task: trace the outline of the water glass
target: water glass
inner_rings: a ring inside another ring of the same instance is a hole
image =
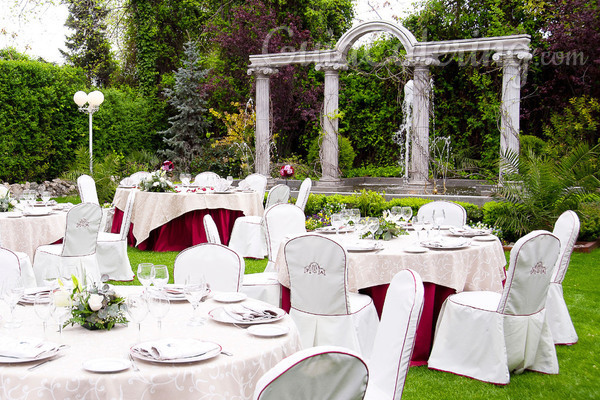
[[[144,292],[151,285],[154,277],[154,265],[151,263],[139,263],[137,270],[137,278],[144,288]]]
[[[53,305],[53,299],[50,292],[42,292],[36,294],[34,298],[34,310],[36,314],[42,321],[43,327],[44,339],[47,339],[47,321],[52,317]]]
[[[412,208],[407,206],[403,206],[405,207],[401,207],[400,214],[401,217],[404,221],[406,224],[412,218],[413,212]]]
[[[57,322],[59,327],[59,334],[62,338],[63,325],[67,318],[71,313],[71,292],[64,289],[60,289],[53,292],[52,299],[52,315]]]
[[[149,308],[147,300],[142,296],[135,295],[131,296],[128,296],[126,300],[126,307],[127,313],[131,320],[133,322],[137,324],[137,343],[141,342],[141,322],[145,319],[149,312]]]
[[[5,294],[6,300],[10,308],[11,319],[4,324],[8,328],[17,328],[22,325],[22,321],[15,319],[14,312],[17,305],[21,299],[24,293],[24,287],[21,279],[20,278],[11,283],[5,290],[6,290]]]
[[[191,181],[191,175],[187,173],[183,173],[179,175],[179,176],[183,186],[189,186]]]
[[[169,273],[168,269],[166,265],[153,265],[153,275],[152,282],[155,287],[161,288],[165,286],[168,282],[169,278]]]
[[[379,219],[374,217],[372,217],[368,219],[368,229],[371,234],[373,237],[374,240],[375,238],[375,234],[379,228]]]
[[[206,294],[206,290],[207,286],[204,276],[202,276],[198,279],[194,279],[196,280],[192,283],[187,283],[184,287],[184,293],[186,298],[193,308],[193,312],[192,317],[188,322],[188,326],[199,326],[204,325],[206,319],[197,315],[197,310],[199,305]]]
[[[48,191],[43,191],[41,194],[41,198],[45,205],[46,205],[51,198],[51,193]]]
[[[442,208],[442,210],[438,209],[439,210],[433,210],[433,221],[438,231],[438,236],[440,236],[440,230],[441,226],[445,220],[445,212]]]
[[[166,293],[163,289],[154,288],[151,292],[149,298],[149,310],[151,315],[157,320],[157,325],[160,336],[161,333],[162,325],[162,321],[169,311],[170,307],[170,302]]]
[[[359,238],[360,239],[368,230],[368,218],[364,217],[366,218],[359,218],[355,225],[356,231]]]
[[[336,234],[339,234],[339,229],[343,226],[344,222],[343,216],[339,213],[334,213],[336,214],[332,214],[330,218],[331,226],[336,230]]]

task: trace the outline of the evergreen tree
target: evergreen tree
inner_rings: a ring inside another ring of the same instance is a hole
[[[166,157],[175,161],[181,171],[190,170],[191,161],[200,155],[203,145],[208,142],[207,131],[209,124],[206,118],[206,93],[201,86],[208,72],[201,68],[200,52],[197,43],[190,41],[184,44],[184,56],[183,65],[175,73],[175,82],[174,89],[165,89],[163,93],[168,99],[168,103],[176,109],[177,114],[169,118],[170,128],[159,133],[164,135],[163,139],[168,148],[162,152]]]
[[[73,35],[68,36],[65,45],[69,51],[61,51],[67,62],[84,70],[90,84],[100,87],[108,86],[112,74],[116,69],[116,64],[111,53],[111,47],[106,34],[106,19],[108,12],[102,0],[66,0],[69,6],[69,15],[65,25],[74,31]]]

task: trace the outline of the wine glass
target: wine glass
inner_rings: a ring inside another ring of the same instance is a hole
[[[399,222],[402,217],[401,211],[402,207],[396,206],[394,206],[390,208],[390,213],[394,222],[397,223]]]
[[[371,234],[373,238],[374,240],[375,238],[375,234],[379,228],[379,219],[374,217],[372,217],[368,219],[368,230]]]
[[[170,302],[166,293],[163,289],[158,288],[154,288],[151,293],[149,299],[149,308],[150,314],[156,318],[159,335],[161,334],[162,326],[162,321],[169,311],[170,307]]]
[[[421,217],[421,219],[417,216],[416,215],[413,219],[413,228],[415,231],[417,235],[417,239],[419,243],[421,240],[421,236],[420,232],[425,229],[424,223],[423,222]]]
[[[126,307],[127,313],[133,322],[137,324],[137,343],[141,342],[141,322],[145,319],[148,314],[149,310],[148,303],[144,296],[134,295],[132,296],[128,296],[126,300]]]
[[[144,292],[146,292],[148,287],[151,285],[154,277],[154,265],[151,263],[139,263],[137,270],[137,278],[144,288]]]
[[[339,230],[343,225],[344,221],[342,215],[339,213],[334,213],[336,214],[332,214],[330,219],[331,225],[335,230],[336,231],[336,235],[339,234]]]
[[[51,318],[52,314],[53,304],[53,299],[50,292],[40,292],[35,295],[34,300],[34,310],[36,314],[42,321],[43,327],[44,339],[47,339],[47,321]]]
[[[51,193],[48,191],[43,191],[41,194],[41,198],[45,205],[46,205],[51,198]]]
[[[5,288],[5,292],[6,300],[10,308],[10,320],[5,323],[6,328],[16,328],[21,327],[22,321],[15,319],[14,312],[17,305],[21,299],[24,293],[24,286],[21,278],[18,278],[15,280]]]
[[[406,224],[412,218],[413,212],[412,208],[407,206],[403,206],[405,207],[401,207],[400,214],[401,217],[404,221]]]
[[[46,287],[51,290],[59,288],[59,280],[61,279],[60,275],[59,270],[56,266],[47,266],[47,268],[42,269],[41,273],[41,277],[43,282],[44,287]]]
[[[347,210],[342,210],[340,213],[342,217],[342,227],[348,228],[352,219],[352,215],[349,210],[345,209]]]
[[[441,226],[445,219],[445,212],[442,208],[437,210],[433,210],[433,221],[438,231],[438,236],[440,236],[440,230]]]
[[[358,238],[361,239],[364,234],[368,231],[368,220],[365,216],[365,218],[359,218],[355,225],[356,231],[358,235]]]
[[[168,282],[169,278],[169,273],[168,269],[166,265],[153,265],[153,271],[152,276],[153,274],[152,282],[155,287],[161,288],[165,286]]]
[[[179,175],[179,176],[183,186],[189,186],[191,181],[191,175],[187,173],[183,173]]]
[[[71,295],[70,291],[64,289],[60,289],[53,292],[52,299],[52,315],[57,322],[59,327],[59,334],[62,338],[63,326],[64,322],[71,313]]]
[[[193,308],[193,313],[191,318],[188,322],[188,326],[199,326],[204,325],[206,319],[197,315],[197,310],[199,305],[206,293],[207,284],[205,278],[202,274],[200,277],[195,279],[193,283],[187,283],[192,281],[186,279],[186,283],[184,287],[184,294],[186,298]]]

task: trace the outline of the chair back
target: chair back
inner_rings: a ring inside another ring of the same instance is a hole
[[[266,209],[263,217],[263,221],[265,228],[265,232],[267,240],[267,249],[268,259],[274,262],[281,243],[286,236],[290,235],[306,233],[304,212],[292,204],[284,203],[282,204],[276,204]]]
[[[120,240],[127,240],[131,224],[131,220],[136,192],[135,190],[131,190],[128,196],[126,204],[123,215],[123,217],[120,229]]]
[[[272,187],[269,191],[266,202],[265,209],[266,209],[276,204],[287,203],[289,199],[290,195],[290,189],[288,185],[279,184]]]
[[[553,283],[562,284],[568,268],[572,252],[580,230],[580,221],[577,214],[573,210],[568,210],[561,214],[554,225],[553,234],[559,238],[561,246],[559,256],[552,280]]]
[[[560,249],[560,240],[548,231],[538,230],[525,235],[516,242],[510,253],[510,262],[502,297],[497,310],[500,313],[508,315],[532,315],[544,309],[549,285],[558,257]]]
[[[94,254],[96,251],[96,244],[102,216],[102,211],[99,205],[91,203],[82,203],[75,206],[68,211],[66,219],[66,229],[63,241],[62,257],[74,257]]]
[[[199,186],[214,186],[221,179],[219,175],[213,172],[207,171],[200,173],[195,177],[193,184]]]
[[[318,399],[337,400],[359,400],[364,398],[365,391],[369,378],[369,372],[365,362],[357,353],[351,350],[335,346],[318,346],[299,351],[282,360],[262,376],[257,383],[254,394],[253,400],[314,400]]]
[[[419,209],[417,215],[420,221],[429,222],[433,223],[433,216],[434,212],[443,211],[444,213],[444,218],[443,225],[449,225],[457,227],[461,227],[465,225],[467,216],[466,211],[461,205],[451,202],[441,200],[443,201],[435,201],[422,205]]]
[[[0,247],[0,276],[2,277],[0,280],[0,293],[5,290],[11,289],[21,276],[21,271],[20,262],[18,256],[12,251],[5,248]]]
[[[386,399],[400,400],[401,398],[415,343],[416,330],[422,313],[424,301],[424,287],[420,275],[414,271],[407,269],[399,272],[393,277],[387,292],[380,323],[377,332],[371,357],[368,364],[370,373],[369,384],[367,390],[367,398],[377,398],[369,395],[370,390],[376,389],[386,395]]]
[[[245,266],[243,258],[236,252],[221,244],[207,243],[202,243],[181,251],[177,256],[174,263],[174,283],[179,284],[192,283],[198,280],[203,275],[205,280],[213,291],[236,292],[241,289]]]
[[[98,199],[96,187],[94,179],[88,175],[80,175],[77,180],[78,189],[82,203],[91,203],[99,205],[99,199]]]
[[[139,171],[134,173],[127,178],[126,177],[127,182],[125,182],[129,185],[139,185],[141,181],[151,177],[151,173],[147,171]]]
[[[255,173],[248,176],[243,180],[239,182],[238,187],[244,190],[252,190],[256,192],[260,195],[261,202],[264,201],[264,197],[266,189],[267,183],[267,177],[259,173]]]
[[[310,192],[312,185],[312,180],[309,178],[305,178],[307,179],[304,179],[299,189],[298,196],[295,205],[302,209],[304,211]]]
[[[209,243],[218,244],[222,244],[219,233],[218,229],[214,220],[210,214],[206,214],[203,218],[203,222],[208,244]]]
[[[347,255],[343,247],[337,242],[329,238],[314,234],[307,234],[292,239],[287,242],[284,249],[285,264],[289,273],[290,285],[290,295],[291,307],[300,311],[316,315],[348,315],[350,311],[347,295]]]

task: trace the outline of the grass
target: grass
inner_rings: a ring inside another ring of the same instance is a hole
[[[600,325],[598,307],[600,303],[600,274],[595,273],[600,264],[600,248],[589,254],[574,253],[563,285],[565,299],[579,337],[579,342],[572,346],[556,346],[560,369],[559,375],[545,375],[533,372],[526,372],[521,375],[512,374],[510,384],[503,387],[489,384],[443,372],[430,370],[426,367],[414,367],[409,370],[403,396],[403,400],[478,399],[486,400],[495,399],[596,399],[600,398],[600,343],[599,339]],[[173,265],[177,252],[148,252],[130,248],[129,257],[133,268],[142,262],[151,262],[155,264],[166,264],[169,268],[172,283]],[[258,260],[246,259],[246,273],[262,272],[266,265],[266,260]],[[132,282],[113,282],[117,284],[140,285],[137,279]]]

